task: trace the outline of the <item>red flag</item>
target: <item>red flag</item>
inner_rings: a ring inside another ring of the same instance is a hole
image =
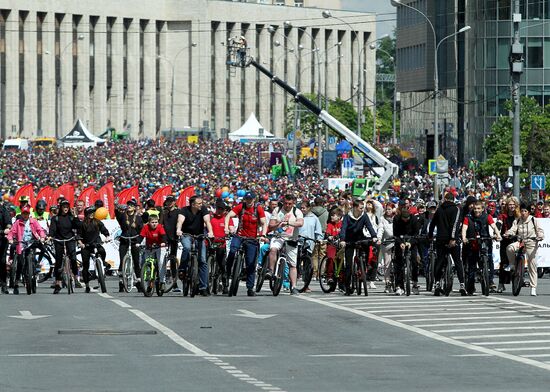
[[[71,207],[74,206],[74,196],[75,190],[73,185],[69,183],[61,185],[58,189],[53,192],[52,197],[49,204],[53,204],[57,203],[57,199],[60,197],[63,197],[69,201]]]
[[[182,208],[188,206],[189,204],[189,199],[193,196],[195,195],[195,190],[194,186],[190,186],[183,190],[180,195],[177,201],[177,204],[178,208]]]
[[[14,202],[18,207],[19,205],[19,201],[20,197],[27,196],[29,199],[29,203],[31,207],[35,207],[35,200],[33,186],[32,184],[27,184],[22,187],[15,193],[14,198]]]
[[[170,184],[169,186],[165,186],[156,190],[154,194],[153,194],[151,198],[155,201],[156,206],[163,206],[164,200],[165,202],[166,197],[172,194],[172,187]]]
[[[138,186],[135,186],[128,188],[121,191],[116,197],[117,203],[120,204],[126,204],[129,200],[134,199],[140,204],[139,191]]]
[[[104,206],[109,212],[111,218],[115,217],[114,196],[113,183],[109,182],[99,189],[96,195],[96,200],[103,200]]]
[[[85,202],[85,207],[88,207],[94,204],[96,200],[96,192],[94,187],[90,186],[82,191],[79,196],[77,200],[81,200]]]
[[[54,189],[49,186],[44,186],[38,193],[36,197],[36,201],[43,200],[47,203],[46,209],[48,210],[50,205],[51,205],[52,200],[51,199],[53,193],[55,192]]]

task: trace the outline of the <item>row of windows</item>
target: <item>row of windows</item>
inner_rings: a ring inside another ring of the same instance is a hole
[[[490,86],[485,88],[478,88],[476,97],[477,105],[476,115],[479,117],[487,116],[492,117],[509,115],[505,108],[505,102],[511,99],[510,86]],[[520,89],[520,95],[534,98],[538,103],[540,105],[544,106],[550,103],[550,86],[535,85],[531,86],[522,86]]]
[[[477,7],[475,14],[479,20],[511,20],[514,8],[514,0],[484,0],[484,1],[475,1]],[[550,18],[550,0],[520,0],[520,13],[523,19],[535,19]]]
[[[478,40],[476,50],[476,69],[484,68],[493,69],[509,69],[509,57],[511,42],[511,38],[500,38],[498,39],[492,39]],[[550,38],[532,37],[521,39],[524,46],[524,63],[526,68],[550,68]],[[483,58],[483,52],[485,52],[485,58]]]
[[[426,46],[425,44],[421,44],[408,47],[397,49],[397,68],[401,71],[409,71],[417,69],[424,68],[426,59],[426,51],[425,53]]]
[[[425,23],[426,19],[418,12],[407,7],[402,6],[397,8],[397,19],[399,22],[399,28],[404,27]],[[427,0],[415,0],[406,4],[409,6],[425,14],[427,13]]]

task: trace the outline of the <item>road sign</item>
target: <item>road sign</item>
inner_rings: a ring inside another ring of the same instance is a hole
[[[532,175],[531,178],[531,190],[545,190],[546,186],[546,179],[545,175]]]
[[[294,139],[294,132],[290,132],[287,136],[287,140],[292,142]]]
[[[432,159],[428,161],[428,169],[429,175],[434,175],[437,173],[436,160],[434,159]]]
[[[336,138],[333,136],[329,136],[328,140],[328,144],[335,144],[336,142]]]

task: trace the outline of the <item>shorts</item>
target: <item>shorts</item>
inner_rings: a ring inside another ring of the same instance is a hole
[[[287,242],[286,247],[287,261],[290,266],[295,267],[296,267],[297,263],[297,247],[293,246],[290,246]],[[274,249],[281,250],[285,242],[285,240],[281,238],[272,238],[270,244],[270,249]]]

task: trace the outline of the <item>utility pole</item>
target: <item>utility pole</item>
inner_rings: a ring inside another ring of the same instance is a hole
[[[522,164],[522,158],[520,150],[520,103],[519,86],[521,74],[523,73],[523,44],[520,43],[520,24],[522,17],[520,10],[520,0],[514,0],[513,19],[513,23],[514,39],[512,45],[510,60],[510,69],[512,82],[511,93],[514,107],[513,118],[513,133],[512,146],[513,150],[512,154],[513,180],[513,193],[515,197],[519,198],[520,194],[520,171]]]

